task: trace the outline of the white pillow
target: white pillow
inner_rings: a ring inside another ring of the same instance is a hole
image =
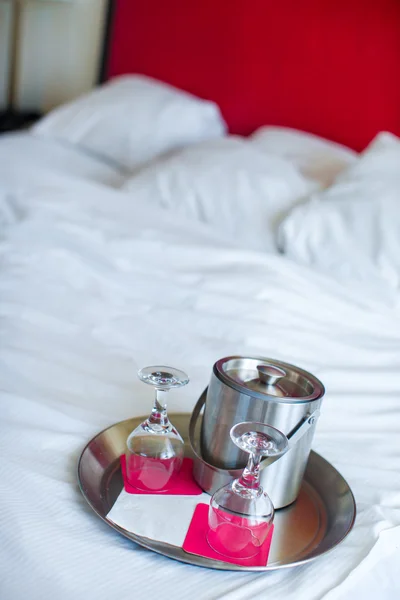
[[[150,165],[125,182],[123,188],[132,194],[134,201],[165,208],[211,225],[222,233],[230,235],[237,244],[253,249],[270,250],[275,249],[274,233],[277,224],[293,205],[316,187],[308,181],[287,161],[279,157],[267,156],[244,139],[232,136],[198,144]]]
[[[361,160],[356,161],[352,166],[352,168],[344,171],[338,176],[338,181],[353,181],[357,179],[368,180],[374,181],[378,178],[387,177],[392,180],[397,180],[400,174],[399,161],[400,138],[388,132],[380,132],[374,139],[366,149],[360,156]]]
[[[349,148],[308,133],[289,128],[268,126],[258,129],[251,137],[252,142],[261,150],[287,159],[293,162],[306,177],[316,180],[322,188],[328,187],[340,172],[352,165],[357,159],[358,154]]]
[[[225,133],[226,127],[218,108],[214,103],[200,99],[163,83],[141,75],[134,75],[118,78],[73,101],[54,110],[38,122],[32,129],[34,134],[50,138],[60,139],[79,146],[111,161],[123,169],[132,170],[162,153],[200,141],[221,136]]]
[[[400,289],[400,140],[389,134],[381,134],[363,154],[356,164],[340,176],[335,184],[323,193],[317,194],[307,203],[294,209],[281,225],[279,232],[279,245],[286,255],[299,262],[316,267],[344,281],[348,285],[359,286],[363,283],[369,289],[392,295]]]

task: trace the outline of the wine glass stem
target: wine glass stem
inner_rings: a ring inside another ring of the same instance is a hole
[[[260,464],[262,456],[258,453],[251,453],[246,467],[244,469],[238,483],[242,486],[247,488],[254,489],[259,488],[260,468]]]
[[[162,390],[156,389],[155,399],[153,408],[150,416],[148,420],[150,424],[155,425],[168,426],[169,422],[165,397],[169,390]]]

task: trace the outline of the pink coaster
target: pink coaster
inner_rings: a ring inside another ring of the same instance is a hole
[[[196,506],[183,546],[183,550],[189,553],[224,562],[246,566],[266,566],[271,544],[273,532],[273,525],[271,525],[267,538],[260,548],[257,555],[245,559],[241,558],[230,558],[218,553],[211,548],[207,541],[206,535],[208,530],[208,516],[209,506],[201,503]],[[226,529],[224,543],[226,543],[229,536],[228,544],[237,545],[238,539],[237,533],[239,528],[234,526]]]
[[[123,476],[124,488],[127,493],[142,495],[156,494],[169,495],[198,495],[202,494],[202,490],[194,480],[192,474],[193,460],[189,458],[184,458],[182,466],[177,476],[174,476],[173,480],[166,491],[151,491],[139,490],[128,482],[126,472],[126,459],[125,455],[121,455],[120,459],[122,476]]]

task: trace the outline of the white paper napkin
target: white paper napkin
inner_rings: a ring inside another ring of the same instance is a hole
[[[112,522],[130,532],[144,537],[182,547],[196,504],[203,503],[209,504],[211,497],[205,493],[195,496],[157,495],[143,495],[129,494],[123,489],[107,517]]]

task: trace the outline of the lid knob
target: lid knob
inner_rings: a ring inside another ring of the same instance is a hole
[[[262,365],[257,365],[257,369],[259,376],[261,382],[267,385],[274,385],[282,378],[286,376],[286,371],[282,369],[272,365],[260,364]]]

